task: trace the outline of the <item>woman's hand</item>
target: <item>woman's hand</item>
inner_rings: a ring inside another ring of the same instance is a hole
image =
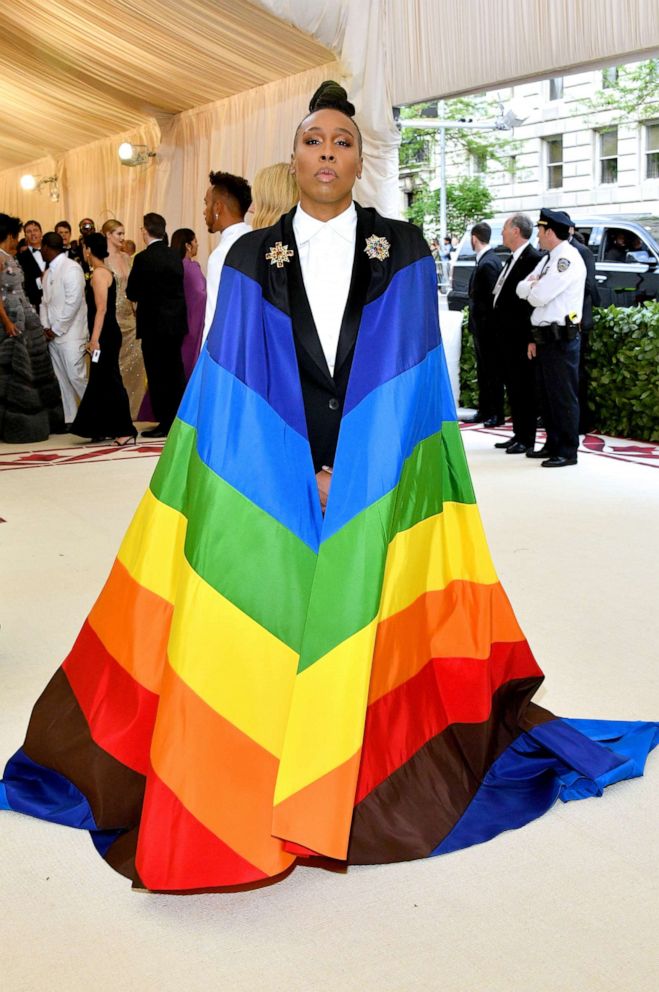
[[[91,338],[86,347],[88,354],[92,355],[94,351],[98,350],[100,347],[100,340],[93,338]]]

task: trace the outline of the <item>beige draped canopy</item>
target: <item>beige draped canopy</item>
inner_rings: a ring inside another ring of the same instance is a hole
[[[87,214],[98,222],[117,215],[135,240],[144,210],[157,210],[167,217],[169,230],[186,225],[203,235],[202,204],[209,168],[238,172],[250,179],[259,167],[289,157],[293,131],[319,81],[332,76],[345,82],[358,109],[358,119],[365,138],[365,171],[358,198],[394,215],[397,210],[397,136],[391,105],[493,87],[536,76],[562,73],[589,65],[629,61],[659,50],[659,0],[253,0],[106,0],[101,4],[69,0],[16,0],[3,6],[0,31],[0,210],[39,219],[46,228],[65,216],[74,224]],[[147,164],[131,169],[120,164],[116,150],[123,139],[146,145],[158,155]],[[18,187],[20,176],[28,171],[39,177],[57,175],[61,198],[58,203],[48,199],[48,188],[27,194]],[[211,240],[200,238],[202,260]]]

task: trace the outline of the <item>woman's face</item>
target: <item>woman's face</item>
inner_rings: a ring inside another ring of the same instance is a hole
[[[198,242],[195,236],[191,242],[187,243],[188,254],[189,258],[195,258],[197,254],[198,250]]]
[[[336,216],[348,207],[352,200],[352,189],[357,178],[361,176],[362,166],[357,129],[349,117],[338,111],[330,109],[323,109],[309,115],[300,126],[291,162],[291,170],[295,176],[300,190],[300,202],[303,209],[313,214],[315,205],[330,206],[330,215]]]
[[[123,243],[125,239],[125,231],[123,227],[119,227],[114,230],[107,233],[106,238],[107,236],[108,247],[112,250],[121,251]]]

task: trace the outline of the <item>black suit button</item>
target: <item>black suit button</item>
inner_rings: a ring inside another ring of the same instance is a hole
[[[338,410],[340,405],[338,399],[337,399],[333,397],[329,400],[329,408],[334,411]]]

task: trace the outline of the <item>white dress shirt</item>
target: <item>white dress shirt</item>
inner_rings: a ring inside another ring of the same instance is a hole
[[[216,307],[222,268],[229,250],[236,240],[252,229],[246,222],[239,222],[224,229],[216,247],[208,258],[206,278],[206,303],[204,327],[202,334],[202,347],[208,335],[213,319]]]
[[[516,288],[517,295],[529,302],[534,309],[531,316],[531,323],[535,326],[547,325],[555,322],[564,326],[568,316],[575,322],[581,321],[586,275],[586,267],[578,251],[567,241],[562,241],[552,249],[550,253],[539,261],[529,278],[521,281]]]
[[[46,268],[46,264],[42,256],[40,248],[33,248],[29,247],[28,251],[29,250],[32,254],[40,269],[43,274]]]
[[[298,248],[300,265],[307,297],[330,373],[333,376],[341,324],[348,299],[355,252],[357,217],[354,202],[345,211],[330,221],[322,222],[310,216],[298,204],[293,220],[293,228]]]
[[[525,240],[519,247],[512,252],[512,254],[504,265],[493,290],[493,305],[495,305],[502,288],[511,270],[520,256],[527,246],[529,242]]]

